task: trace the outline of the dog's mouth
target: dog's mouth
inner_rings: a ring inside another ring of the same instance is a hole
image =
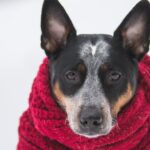
[[[113,119],[109,118],[112,120],[107,120],[107,121],[103,123],[103,125],[95,127],[92,127],[92,128],[88,126],[86,127],[80,126],[78,122],[79,121],[70,121],[69,123],[70,127],[75,134],[88,138],[97,138],[99,137],[108,135],[116,125],[117,123],[117,122],[116,118],[111,118]]]
[[[81,130],[74,130],[75,134],[86,137],[87,138],[97,138],[103,136],[105,136],[109,134],[113,127],[113,126],[107,129],[101,130],[99,132],[91,131],[90,130],[86,132],[85,132]]]

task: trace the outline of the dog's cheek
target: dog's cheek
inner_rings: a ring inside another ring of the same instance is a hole
[[[112,113],[114,117],[117,117],[117,115],[120,111],[122,108],[123,107],[128,103],[129,103],[129,102],[131,99],[133,95],[133,93],[132,88],[130,83],[128,83],[126,92],[124,92],[112,106]]]
[[[53,91],[57,99],[57,101],[63,108],[67,113],[72,111],[73,107],[73,103],[72,105],[71,101],[69,101],[69,99],[65,96],[60,88],[59,82],[57,81],[54,85]]]

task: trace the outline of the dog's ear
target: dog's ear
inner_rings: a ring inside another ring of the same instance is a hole
[[[57,0],[45,0],[43,6],[41,20],[41,27],[42,31],[41,40],[41,47],[45,50],[46,54],[50,54],[54,53],[60,49],[61,49],[61,47],[65,45],[71,36],[76,36],[76,31],[69,17],[64,9],[61,5]]]
[[[150,39],[150,3],[146,0],[141,0],[129,13],[114,33],[114,39],[118,41],[121,41],[121,46],[133,57],[139,60],[147,53],[149,49]]]

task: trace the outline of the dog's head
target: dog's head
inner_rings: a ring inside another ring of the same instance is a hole
[[[149,1],[143,0],[136,5],[122,22],[115,32],[113,36],[101,34],[86,35],[77,35],[74,27],[70,19],[64,9],[57,0],[45,0],[43,7],[41,27],[42,27],[41,46],[45,51],[50,60],[51,89],[52,89],[54,96],[61,107],[67,114],[70,127],[76,133],[88,137],[95,137],[105,135],[109,133],[116,122],[116,118],[121,109],[131,100],[136,90],[137,76],[137,62],[141,60],[148,50],[150,39],[149,37],[150,33],[150,6]]]

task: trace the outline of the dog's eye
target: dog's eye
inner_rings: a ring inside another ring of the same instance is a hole
[[[76,83],[80,81],[79,73],[75,71],[68,71],[65,73],[65,77],[67,81],[74,83]]]
[[[120,72],[116,71],[111,71],[108,75],[107,77],[108,83],[113,83],[120,80],[122,76],[122,74]]]

